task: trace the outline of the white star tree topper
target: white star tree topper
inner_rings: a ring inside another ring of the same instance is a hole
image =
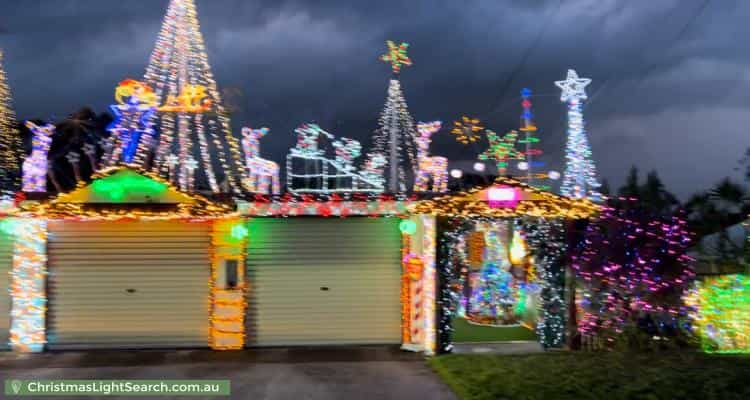
[[[587,96],[584,88],[591,83],[591,79],[587,78],[580,78],[574,69],[568,69],[566,80],[560,81],[556,81],[555,84],[557,86],[562,90],[561,99],[562,102],[586,100]]]

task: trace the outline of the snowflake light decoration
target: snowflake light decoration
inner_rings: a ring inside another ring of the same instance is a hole
[[[450,133],[456,135],[456,140],[463,144],[475,143],[479,138],[479,134],[484,128],[481,124],[480,120],[476,118],[471,118],[466,116],[462,116],[460,121],[454,121],[454,126]]]

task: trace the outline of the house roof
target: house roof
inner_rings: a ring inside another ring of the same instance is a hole
[[[719,232],[712,233],[701,238],[696,245],[689,250],[697,259],[706,259],[717,258],[722,256],[723,251],[737,251],[745,248],[748,238],[748,231],[746,227],[750,222],[750,220],[746,220],[737,224],[728,227]]]
[[[592,217],[600,211],[600,207],[587,199],[573,199],[538,189],[518,180],[508,177],[498,177],[493,183],[476,187],[460,193],[442,196],[419,202],[410,208],[411,213],[430,214],[443,216],[472,218],[481,217],[503,218],[518,216],[529,216],[553,218],[583,219]]]
[[[164,179],[155,174],[129,166],[115,166],[101,171],[95,174],[91,183],[82,185],[70,192],[61,194],[46,202],[27,206],[25,211],[37,216],[45,216],[51,218],[94,219],[185,219],[224,217],[235,213],[232,205],[213,202],[197,194],[183,192]]]

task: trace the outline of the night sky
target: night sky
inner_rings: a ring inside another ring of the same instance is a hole
[[[322,0],[196,0],[209,58],[218,83],[234,109],[233,126],[270,126],[271,132],[262,142],[263,157],[280,162],[295,139],[293,128],[304,122],[316,122],[335,135],[357,138],[367,147],[384,102],[391,69],[377,57],[385,51],[385,39],[409,42],[413,64],[400,74],[407,102],[415,120],[443,120],[445,125],[465,114],[482,119],[487,127],[499,132],[519,127],[519,89],[529,87],[537,96],[532,99],[546,160],[552,168],[562,171],[565,136],[565,107],[553,82],[565,78],[567,68],[575,68],[581,77],[593,78],[584,115],[599,174],[618,187],[632,163],[644,170],[657,169],[669,189],[683,198],[727,176],[739,177],[738,161],[750,143],[748,101],[750,96],[749,1],[697,0],[620,1],[616,0],[465,0],[390,0],[368,1]],[[169,0],[3,0],[0,9],[0,45],[5,51],[5,65],[19,118],[61,119],[84,105],[102,113],[111,102],[114,86],[125,77],[141,78]],[[446,128],[436,135],[432,153],[449,157],[452,167],[469,168],[481,148],[459,145]]]

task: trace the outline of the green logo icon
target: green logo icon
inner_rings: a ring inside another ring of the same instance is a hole
[[[10,382],[11,388],[14,394],[18,394],[20,391],[22,387],[22,382],[19,380],[11,380]]]

